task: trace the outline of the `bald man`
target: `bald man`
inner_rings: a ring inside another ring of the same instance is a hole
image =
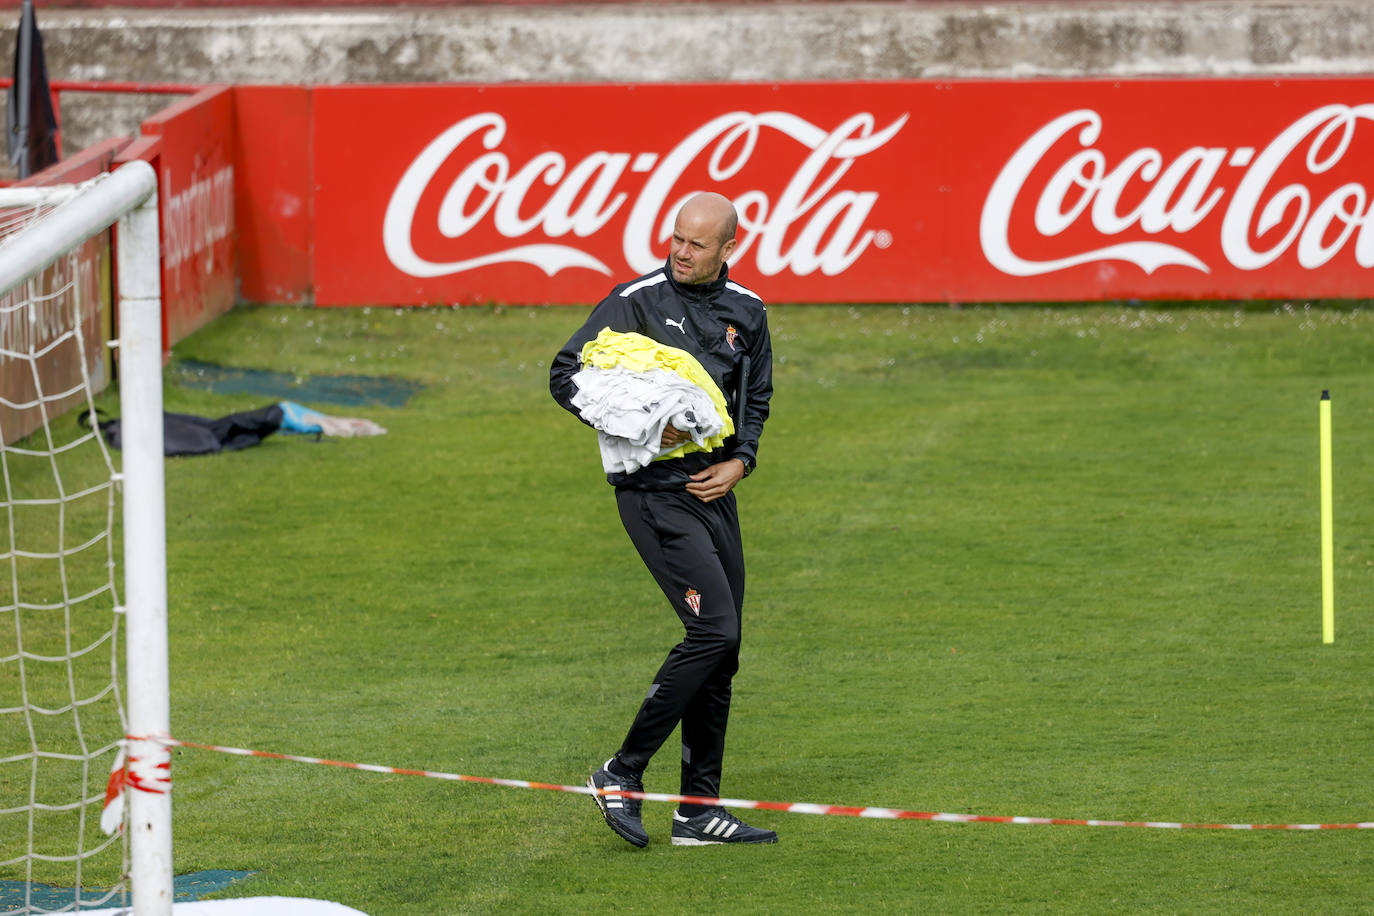
[[[687,351],[701,363],[731,405],[736,432],[718,449],[654,461],[634,473],[609,473],[622,523],[643,560],[685,627],[685,634],[658,670],[619,750],[589,778],[588,785],[597,790],[643,792],[642,775],[650,760],[679,723],[682,739],[680,795],[719,798],[732,678],[738,668],[745,571],[734,489],[753,469],[772,394],[772,354],[765,309],[759,296],[729,279],[727,260],[736,247],[737,215],[732,202],[717,193],[700,193],[687,200],[676,216],[669,255],[662,268],[614,288],[553,359],[549,385],[556,402],[582,419],[572,402],[582,347],[603,329],[644,334],[661,344]],[[775,832],[749,826],[719,806],[683,803],[672,815],[672,844],[776,843]],[[635,847],[648,845],[639,800],[596,794],[595,799],[608,826]],[[667,452],[686,442],[689,434],[668,425],[659,444]]]

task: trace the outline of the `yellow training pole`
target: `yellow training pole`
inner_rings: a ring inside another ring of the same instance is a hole
[[[1320,424],[1320,482],[1321,516],[1322,584],[1322,637],[1324,645],[1334,643],[1333,548],[1331,429],[1331,408],[1329,391],[1323,390],[1319,404]]]

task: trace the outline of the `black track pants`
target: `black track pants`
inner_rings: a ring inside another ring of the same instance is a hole
[[[718,797],[733,674],[737,671],[745,571],[734,493],[705,504],[684,491],[664,492],[617,489],[617,502],[622,522],[641,557],[685,626],[685,638],[668,653],[617,755],[624,764],[641,771],[680,721],[682,728],[681,794]]]

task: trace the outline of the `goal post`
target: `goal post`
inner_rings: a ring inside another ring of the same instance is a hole
[[[41,417],[46,450],[4,447],[3,454],[51,462],[58,499],[28,499],[12,494],[9,466],[4,467],[5,507],[10,519],[10,561],[14,596],[4,611],[13,613],[14,651],[0,650],[0,661],[14,661],[22,702],[16,707],[28,725],[32,750],[0,761],[30,760],[35,785],[42,766],[55,760],[80,765],[82,797],[74,803],[54,804],[29,789],[27,863],[31,875],[34,861],[76,861],[76,901],[56,907],[31,902],[26,892],[22,913],[82,909],[80,866],[88,823],[87,809],[104,797],[102,776],[98,798],[89,797],[92,758],[80,728],[82,711],[119,697],[118,671],[109,670],[114,682],[90,696],[77,692],[74,661],[99,644],[113,654],[119,617],[125,629],[125,704],[118,714],[130,739],[125,747],[129,770],[141,789],[127,791],[128,889],[136,916],[166,916],[172,909],[170,750],[159,738],[170,735],[167,621],[159,236],[156,174],[149,164],[137,159],[78,187],[0,189],[0,206],[58,205],[0,242],[0,295],[9,300],[27,281],[68,257],[71,251],[114,226],[116,237],[117,350],[122,438],[122,470],[114,471],[104,446],[108,493],[122,488],[124,602],[115,595],[112,552],[107,586],[88,591],[68,586],[66,564],[75,565],[73,555],[103,538],[113,541],[110,530],[76,546],[68,545],[66,502],[101,488],[66,494],[60,469],[69,445],[54,443],[52,413],[68,408],[79,389],[45,394],[36,363],[56,357],[46,349],[36,350],[38,305],[5,312],[9,335],[29,341],[27,354],[0,340],[3,357],[29,361],[35,395],[16,404],[12,393],[0,390],[5,409],[31,410]],[[44,553],[21,547],[15,519],[37,503],[60,503],[57,547]],[[73,857],[35,851],[33,822],[47,812],[75,810],[78,851]],[[73,651],[73,605],[107,592],[112,606],[110,632]],[[66,657],[27,647],[21,621],[53,609],[66,615]],[[36,672],[43,664],[66,665],[70,699],[51,709],[31,698],[25,679],[26,663]],[[61,715],[75,719],[82,754],[54,753],[41,749],[34,722]],[[60,599],[47,603],[19,597],[21,572],[46,560],[60,569]],[[87,409],[94,407],[84,348],[103,346],[103,340],[85,342],[79,303],[72,317]]]
[[[165,765],[170,776],[170,748],[152,739],[170,736],[166,565],[160,273],[156,177],[148,163],[135,160],[111,175],[118,176],[135,164],[145,167],[135,175],[141,202],[121,215],[118,226],[119,373],[123,440],[123,495],[126,640],[129,733],[133,738],[127,752],[131,769],[139,759],[154,767]],[[171,913],[173,891],[170,777],[158,791],[128,792],[131,860],[130,881],[135,916],[166,916]]]

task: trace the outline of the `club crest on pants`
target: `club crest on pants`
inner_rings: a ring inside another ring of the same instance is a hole
[[[685,594],[686,603],[694,614],[700,616],[701,597],[700,593],[693,588],[689,588]]]

